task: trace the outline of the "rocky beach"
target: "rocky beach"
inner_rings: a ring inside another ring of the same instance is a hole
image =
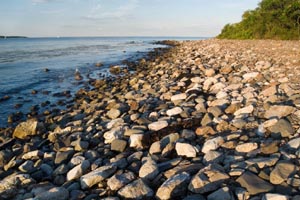
[[[122,75],[111,78],[89,80],[90,89],[80,89],[66,110],[58,112],[47,112],[18,124],[13,128],[1,128],[0,141],[0,199],[64,200],[71,199],[105,199],[109,200],[126,199],[174,199],[227,200],[236,199],[295,200],[300,199],[300,82],[300,41],[250,40],[227,40],[209,39],[200,41],[164,42],[172,47],[150,53],[148,57],[131,66],[134,72],[123,71]]]

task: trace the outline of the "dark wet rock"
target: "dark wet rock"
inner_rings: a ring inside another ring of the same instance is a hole
[[[230,200],[234,199],[234,198],[231,193],[230,189],[227,187],[223,187],[209,195],[208,195],[207,199],[210,200],[220,200],[218,199],[226,200]]]
[[[72,157],[75,152],[74,150],[69,150],[65,151],[60,151],[56,153],[56,155],[54,163],[58,165],[69,161]]]
[[[59,200],[65,200],[69,199],[69,191],[66,189],[62,187],[54,187],[46,191],[44,191],[36,195],[35,198],[41,200],[54,200],[52,199]]]
[[[247,171],[241,175],[236,181],[241,184],[242,187],[246,188],[250,195],[254,195],[258,194],[272,191],[274,189],[273,185],[266,181],[260,178],[254,174],[250,172]]]

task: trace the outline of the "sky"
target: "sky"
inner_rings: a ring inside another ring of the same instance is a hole
[[[33,37],[80,36],[173,36],[196,37],[212,37],[218,35],[221,31],[223,26],[228,23],[234,23],[240,21],[244,11],[256,8],[260,0],[0,0],[0,35],[17,35]]]

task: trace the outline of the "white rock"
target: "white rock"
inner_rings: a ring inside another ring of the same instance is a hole
[[[298,149],[300,146],[300,138],[296,138],[291,140],[288,142],[288,147],[294,149]]]
[[[208,140],[205,142],[202,148],[202,152],[205,153],[207,153],[212,150],[217,150],[215,149],[219,148],[220,145],[224,143],[224,139],[220,136],[217,137],[209,140]]]
[[[249,72],[251,73],[247,73],[243,75],[243,79],[247,81],[247,80],[255,78],[260,74],[257,72]]]
[[[106,144],[110,144],[113,140],[122,138],[124,131],[123,127],[117,127],[115,128],[114,128],[111,130],[104,133],[103,137],[105,138],[105,142]]]
[[[268,193],[264,195],[263,200],[288,200],[289,198],[289,197],[284,195],[278,194],[276,194]]]
[[[291,106],[279,105],[274,105],[276,106],[271,106],[265,113],[265,118],[269,119],[273,117],[277,117],[280,118],[285,117],[289,115],[294,112],[295,112],[296,109],[295,108]]]
[[[173,108],[166,111],[168,112],[166,112],[168,116],[173,116],[178,115],[184,111],[179,107],[175,107]]]
[[[142,161],[144,163],[141,167],[139,171],[139,177],[142,178],[146,179],[150,181],[154,179],[159,173],[158,167],[155,161],[150,157],[145,157],[147,158],[143,158]]]
[[[149,130],[156,131],[158,131],[168,126],[168,122],[166,121],[156,121],[158,122],[154,122],[148,125]]]
[[[177,154],[177,155],[182,156],[190,157],[192,158],[196,157],[197,153],[196,148],[191,145],[187,143],[181,143],[177,142],[175,147]]]
[[[86,173],[90,166],[90,162],[88,160],[84,160],[82,163],[76,166],[67,173],[67,181],[73,180],[79,178],[84,174]]]

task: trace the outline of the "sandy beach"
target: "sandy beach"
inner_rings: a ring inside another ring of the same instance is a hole
[[[114,79],[89,80],[91,90],[82,89],[77,92],[73,102],[69,108],[58,113],[45,113],[38,117],[20,123],[15,127],[1,130],[0,157],[0,199],[62,199],[187,199],[226,199],[300,199],[300,176],[299,172],[300,156],[300,41],[250,40],[227,40],[209,39],[200,41],[168,42],[173,47],[160,51],[154,51],[145,59],[141,59],[136,65],[130,67],[136,69],[134,73],[125,73]]]

